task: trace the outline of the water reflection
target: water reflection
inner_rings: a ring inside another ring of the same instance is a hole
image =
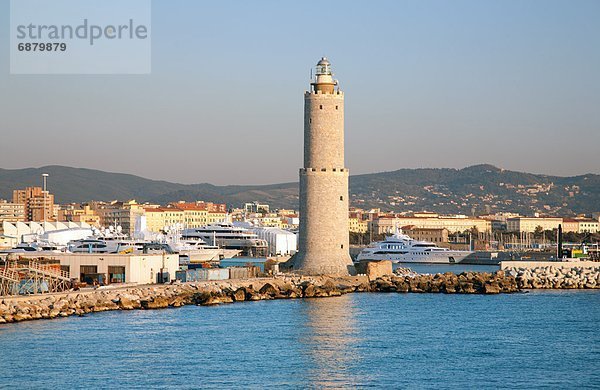
[[[300,318],[305,321],[302,327],[303,331],[299,341],[306,356],[307,362],[307,378],[311,381],[310,385],[321,388],[336,388],[357,385],[365,380],[364,375],[360,377],[357,374],[361,362],[360,349],[361,340],[356,317],[358,310],[349,295],[339,297],[322,299],[310,299],[305,301],[301,307]]]

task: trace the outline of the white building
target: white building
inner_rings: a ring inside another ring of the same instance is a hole
[[[558,225],[563,223],[563,218],[557,217],[519,217],[515,218],[507,218],[507,231],[512,232],[526,232],[531,233],[535,232],[538,227],[541,227],[542,230],[550,230],[557,229]]]
[[[297,237],[294,233],[274,227],[252,227],[249,229],[261,239],[267,241],[268,245],[269,256],[286,256],[295,254],[297,250]]]
[[[152,284],[157,282],[157,273],[168,272],[170,281],[175,279],[175,272],[179,267],[179,254],[173,254],[81,254],[57,253],[50,257],[59,260],[62,270],[70,272],[70,277],[84,282],[87,275],[103,274],[103,280],[106,284],[117,283]],[[34,253],[18,254],[23,258],[35,258],[39,256]]]
[[[31,242],[38,238],[55,243],[50,239],[69,235],[63,232],[73,229],[79,232],[74,239],[87,237],[91,235],[91,226],[84,222],[19,222],[13,223],[4,221],[2,224],[2,235],[14,238],[18,243],[23,242]],[[61,234],[50,234],[57,231],[61,231]],[[80,236],[87,233],[87,236]]]

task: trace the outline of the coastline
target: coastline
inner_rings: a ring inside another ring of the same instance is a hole
[[[204,306],[247,301],[332,297],[350,293],[371,292],[470,294],[487,294],[516,293],[528,289],[600,289],[600,264],[592,267],[574,267],[564,268],[552,266],[532,268],[514,267],[492,273],[484,272],[464,272],[458,275],[448,272],[444,274],[418,274],[401,271],[399,275],[382,272],[385,267],[378,269],[374,267],[367,275],[341,277],[284,275],[265,278],[179,283],[164,285],[139,285],[38,295],[0,297],[0,324],[77,315],[82,316],[90,313],[113,310],[145,310],[192,305]]]

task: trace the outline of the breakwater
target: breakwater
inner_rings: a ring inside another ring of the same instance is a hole
[[[371,290],[379,292],[420,293],[476,294],[488,294],[513,293],[519,291],[515,277],[507,274],[503,271],[498,271],[494,273],[481,272],[483,273],[466,272],[458,275],[452,273],[416,275],[408,270],[408,272],[403,270],[393,275],[380,277],[371,282]]]
[[[596,266],[581,266],[573,265],[569,267],[565,267],[558,264],[533,267],[532,266],[504,268],[504,272],[515,278],[519,289],[595,289],[600,288],[600,263]]]
[[[563,267],[548,266],[544,267],[509,268],[492,273],[486,272],[465,272],[457,275],[449,272],[442,274],[417,274],[408,269],[399,269],[393,274],[348,277],[306,276],[289,275],[266,278],[183,283],[167,285],[149,285],[85,291],[76,291],[56,294],[7,297],[0,299],[0,324],[39,319],[48,319],[113,310],[144,310],[193,305],[214,305],[246,301],[329,297],[358,292],[476,294],[514,293],[526,289],[549,288],[578,289],[600,288],[600,267]],[[385,265],[373,266],[374,273],[381,272]]]
[[[402,275],[384,276],[369,280],[368,276],[346,277],[317,277],[283,276],[232,281],[139,286],[115,289],[107,289],[46,295],[7,297],[0,301],[0,323],[17,322],[38,319],[48,319],[113,310],[156,309],[189,305],[212,305],[245,301],[283,299],[332,297],[355,292],[399,292],[488,293],[504,293],[517,291],[515,279],[500,271],[495,273],[479,273],[420,275],[408,272]]]

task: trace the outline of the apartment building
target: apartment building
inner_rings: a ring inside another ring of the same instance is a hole
[[[550,230],[557,229],[559,225],[563,223],[563,218],[557,217],[517,217],[513,218],[507,218],[507,231],[512,232],[527,232],[534,233],[539,226],[543,230]]]
[[[386,234],[393,233],[396,228],[402,228],[406,226],[422,229],[447,229],[450,234],[463,232],[468,230],[475,229],[479,232],[491,232],[491,221],[477,218],[469,217],[462,215],[445,216],[432,213],[426,216],[380,216],[369,222],[369,228],[375,234]]]
[[[26,217],[25,204],[21,203],[13,203],[6,200],[0,200],[0,224],[5,221],[8,222],[26,222]]]
[[[49,193],[49,191],[45,191],[40,187],[27,187],[24,189],[13,190],[13,203],[24,204],[25,221],[55,221],[57,216],[55,212],[59,209],[54,204],[54,195]]]

